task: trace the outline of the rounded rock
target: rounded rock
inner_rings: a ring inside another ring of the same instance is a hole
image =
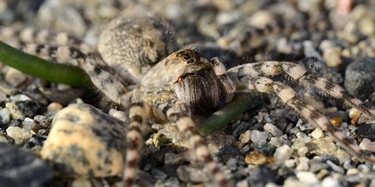
[[[73,104],[63,109],[56,114],[52,123],[52,128],[48,137],[41,151],[41,157],[46,160],[50,161],[54,168],[61,174],[70,176],[86,178],[89,177],[101,177],[114,176],[119,174],[123,171],[124,164],[125,138],[126,130],[121,121],[112,117],[89,105],[85,104]]]

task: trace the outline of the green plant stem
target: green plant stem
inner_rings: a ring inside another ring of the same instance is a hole
[[[241,115],[244,111],[246,111],[252,102],[251,96],[248,94],[236,94],[236,95],[232,100],[232,101],[218,111],[214,113],[203,121],[203,122],[198,125],[198,131],[203,135],[207,135],[215,131],[223,128],[234,119]]]
[[[27,54],[4,43],[5,42],[0,41],[0,62],[16,69],[24,73],[49,81],[57,83],[61,83],[77,87],[91,87],[92,83],[88,75],[81,69],[77,67],[59,64],[49,62],[38,57]]]

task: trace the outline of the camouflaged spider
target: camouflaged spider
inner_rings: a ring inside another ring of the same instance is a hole
[[[136,163],[139,157],[138,148],[142,143],[141,127],[148,117],[153,117],[177,126],[178,130],[188,139],[190,149],[194,150],[199,161],[206,162],[205,166],[213,175],[216,182],[222,186],[228,186],[227,180],[212,157],[202,137],[197,133],[193,117],[210,114],[226,103],[231,101],[235,92],[251,92],[275,94],[288,106],[292,108],[310,122],[328,133],[354,155],[370,161],[375,162],[375,158],[361,149],[330,123],[328,119],[317,110],[300,99],[291,87],[281,82],[275,81],[270,78],[277,75],[285,74],[303,86],[308,85],[319,89],[331,96],[338,99],[345,100],[348,104],[375,118],[375,111],[364,106],[361,101],[351,96],[342,88],[330,82],[323,78],[319,78],[307,72],[304,67],[294,63],[273,61],[261,62],[241,65],[230,69],[226,71],[222,63],[216,57],[209,61],[192,49],[184,49],[174,52],[173,31],[168,24],[157,18],[135,18],[130,20],[126,18],[117,18],[103,33],[99,48],[103,59],[80,51],[78,47],[50,47],[46,45],[26,45],[23,49],[29,53],[50,58],[57,61],[77,60],[79,66],[90,75],[92,82],[111,100],[129,109],[130,129],[126,136],[128,144],[125,157],[128,163],[123,176],[128,185],[135,181]],[[65,44],[76,40],[56,35],[51,38],[64,38]],[[136,87],[132,87],[130,83],[135,83]],[[36,37],[39,33],[33,33]],[[159,63],[151,67],[155,62]],[[121,52],[124,48],[126,52]]]

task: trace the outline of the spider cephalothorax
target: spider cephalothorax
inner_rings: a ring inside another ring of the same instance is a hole
[[[220,78],[225,69],[220,68],[224,68],[221,63],[215,63],[214,60],[209,61],[200,55],[197,51],[189,49],[185,49],[173,53],[153,67],[143,78],[141,82],[141,87],[144,89],[159,89],[157,88],[169,89],[176,94],[177,98],[183,103],[186,104],[192,114],[197,115],[203,115],[212,113],[232,98],[234,90],[234,87],[228,79]],[[217,69],[221,69],[215,72],[215,65]]]

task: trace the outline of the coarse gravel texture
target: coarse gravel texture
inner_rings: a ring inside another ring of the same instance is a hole
[[[297,0],[292,4],[276,1],[212,1],[208,0],[186,1],[143,1],[136,3],[132,1],[73,1],[15,0],[13,1],[0,1],[0,24],[16,28],[29,26],[69,32],[95,48],[98,35],[108,21],[121,14],[129,15],[139,11],[145,14],[163,16],[175,27],[178,46],[197,46],[199,51],[209,59],[216,56],[223,60],[227,68],[243,63],[268,60],[293,61],[310,68],[313,73],[331,80],[342,86],[354,95],[374,106],[375,86],[374,82],[375,52],[375,1],[356,1],[348,9],[334,1],[319,1]],[[361,161],[349,154],[323,132],[302,119],[273,96],[269,97],[254,95],[254,104],[244,113],[225,128],[206,137],[208,146],[233,186],[245,187],[308,186],[354,186],[358,187],[375,186],[375,164]],[[68,105],[82,107],[88,103],[123,121],[127,121],[125,112],[110,107],[115,106],[94,92],[51,83],[25,75],[0,63],[0,186],[117,186],[122,184],[119,177],[95,178],[84,179],[68,178],[59,175],[52,177],[51,167],[44,161],[38,158],[50,132],[53,118],[57,112]],[[160,143],[161,147],[150,145],[144,147],[138,173],[140,186],[214,186],[209,179],[209,174],[202,169],[202,164],[191,162],[190,152],[186,152],[184,148],[170,144],[170,140],[163,140],[161,134],[156,134],[147,142]],[[343,105],[343,102],[331,99],[315,90],[297,88],[305,100],[323,113],[348,136],[364,147],[371,147],[375,138],[375,122]],[[274,30],[263,32],[265,25],[274,25]],[[103,124],[109,124],[108,119],[103,119]],[[9,163],[2,162],[4,158],[9,158]],[[93,148],[103,146],[88,144]]]

